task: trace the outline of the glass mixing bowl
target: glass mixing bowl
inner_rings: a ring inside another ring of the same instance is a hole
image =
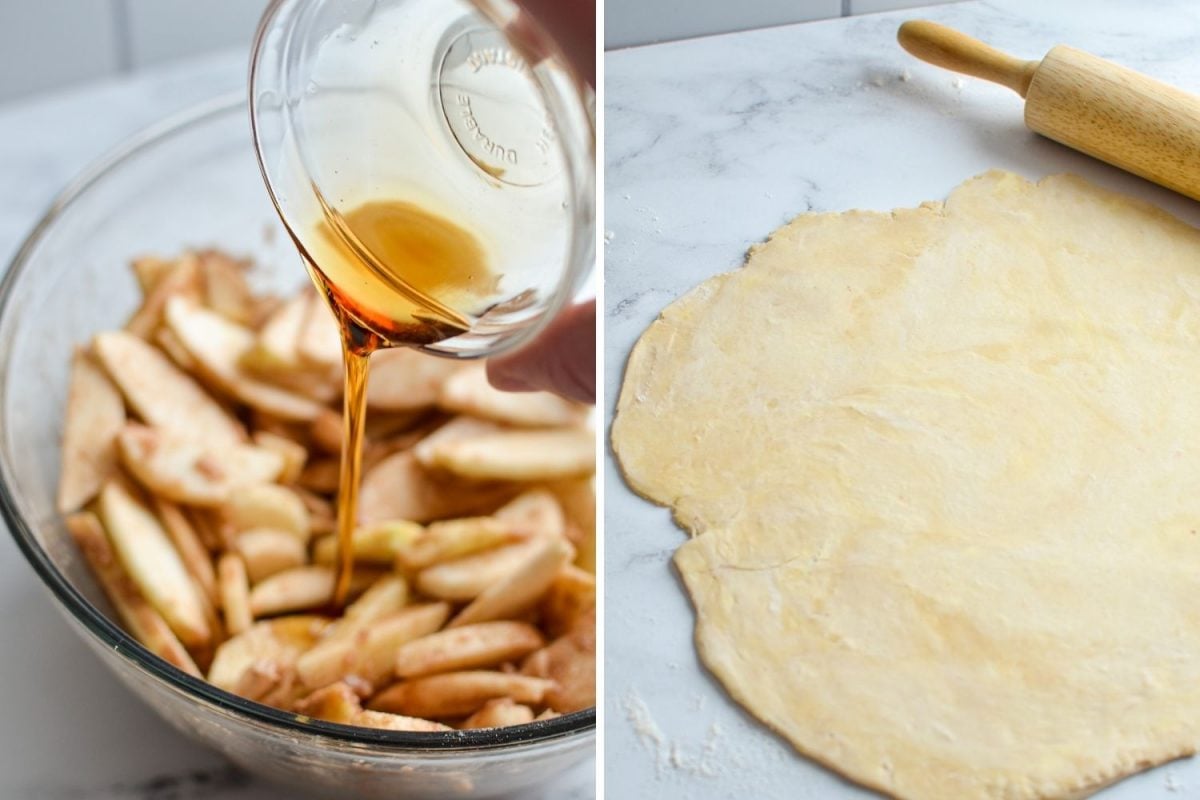
[[[144,252],[171,255],[189,247],[214,246],[256,259],[255,288],[289,292],[308,280],[262,184],[248,128],[243,94],[210,103],[149,129],[92,168],[64,191],[20,248],[0,286],[0,510],[16,542],[74,628],[121,681],[181,732],[210,746],[249,771],[314,794],[338,797],[434,799],[523,796],[594,752],[595,709],[504,729],[419,733],[372,730],[306,719],[240,698],[186,674],[151,654],[114,622],[111,607],[76,550],[55,508],[60,436],[72,349],[99,331],[119,327],[139,302],[139,290],[128,265],[131,258]]]

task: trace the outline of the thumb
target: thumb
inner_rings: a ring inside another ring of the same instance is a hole
[[[586,403],[595,403],[596,328],[595,305],[593,301],[567,308],[536,339],[518,351],[491,359],[487,364],[488,377],[493,386],[504,391],[549,391],[571,400]]]

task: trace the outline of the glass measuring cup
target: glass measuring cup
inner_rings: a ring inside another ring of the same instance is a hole
[[[274,204],[311,268],[336,262],[321,220],[352,220],[355,210],[382,199],[421,209],[464,228],[481,246],[490,272],[486,288],[427,311],[439,325],[431,336],[406,336],[382,323],[412,311],[411,289],[426,300],[442,301],[437,291],[407,281],[402,269],[391,277],[368,272],[317,275],[350,298],[353,319],[385,345],[407,344],[447,357],[487,357],[531,338],[580,288],[594,263],[594,133],[591,90],[573,76],[551,40],[509,0],[273,0],[263,18],[253,51],[250,92],[251,116],[259,162]]]

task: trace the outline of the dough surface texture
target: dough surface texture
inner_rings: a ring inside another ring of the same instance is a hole
[[[1156,209],[1066,175],[1031,183],[1011,173],[991,172],[961,184],[946,200],[911,210],[802,215],[753,249],[744,268],[708,280],[668,307],[639,340],[629,360],[612,432],[614,451],[632,488],[671,509],[692,536],[674,556],[697,610],[696,643],[702,659],[735,699],[806,755],[881,793],[913,800],[1075,798],[1155,764],[1195,752],[1200,733],[1200,232]]]

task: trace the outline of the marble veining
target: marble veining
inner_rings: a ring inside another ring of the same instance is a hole
[[[1029,0],[995,0],[845,18],[617,51],[606,55],[605,196],[605,402],[611,415],[630,347],[665,306],[702,280],[741,265],[747,248],[799,213],[863,208],[888,209],[940,198],[964,179],[995,166],[1035,177],[1067,170],[1158,204],[1193,224],[1200,223],[1200,205],[1028,133],[1022,122],[1022,100],[1010,90],[918,63],[895,44],[895,28],[905,19],[930,18],[959,28],[1023,58],[1039,58],[1055,44],[1068,43],[1200,93],[1200,4],[1175,0],[1150,5],[1127,0],[1052,3]],[[639,499],[624,485],[611,461],[606,465],[606,790],[613,797],[872,798],[803,758],[734,705],[696,659],[692,642],[693,612],[669,558],[685,537],[666,511]],[[1104,800],[1200,798],[1200,764],[1194,759],[1158,768],[1097,794]]]

